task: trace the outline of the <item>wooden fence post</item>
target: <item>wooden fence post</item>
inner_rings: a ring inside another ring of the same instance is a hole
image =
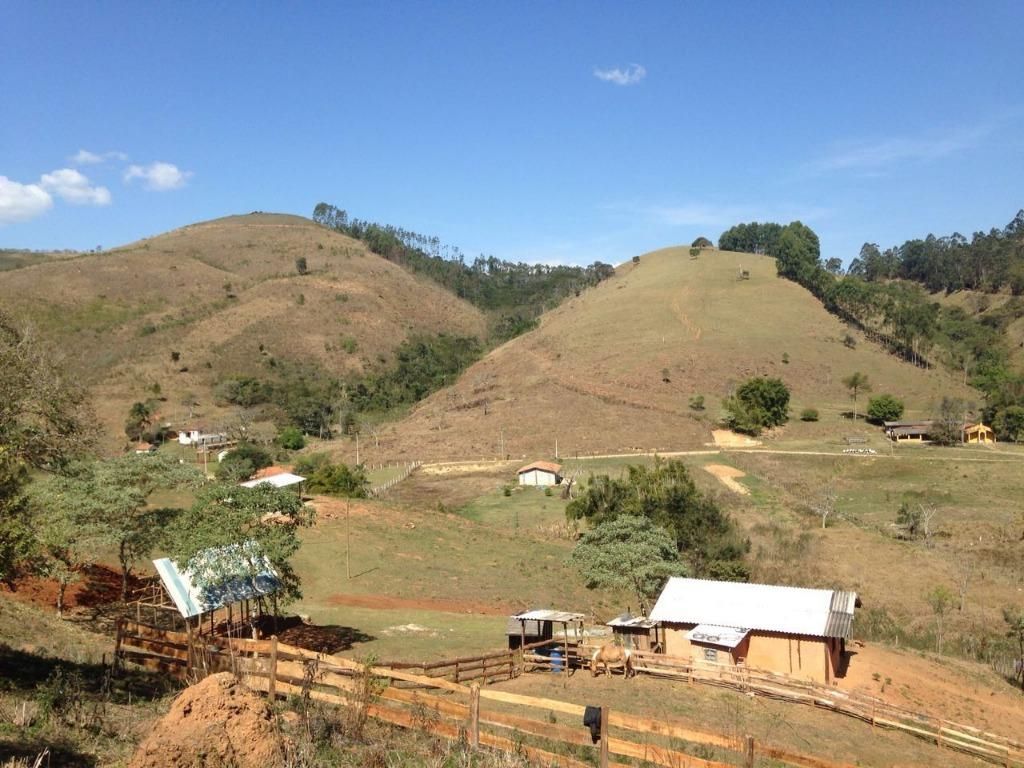
[[[470,728],[469,732],[470,742],[470,746],[475,749],[479,747],[479,725],[480,703],[480,685],[475,683],[470,686]]]
[[[277,661],[277,653],[278,639],[276,635],[271,636],[271,645],[269,663],[268,698],[272,703],[276,698],[276,683]]]
[[[608,768],[609,764],[609,736],[608,732],[609,710],[607,706],[600,707],[600,739],[599,768]]]
[[[119,618],[117,622],[115,644],[114,655],[112,661],[112,673],[116,673],[118,667],[124,624],[124,618]]]
[[[744,763],[745,768],[754,768],[755,761],[754,752],[754,737],[750,735],[745,736]]]

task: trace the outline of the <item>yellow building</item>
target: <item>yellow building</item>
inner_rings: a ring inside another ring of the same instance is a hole
[[[650,615],[650,619],[658,623],[665,654],[692,659],[694,664],[721,664],[740,665],[822,683],[830,683],[845,672],[845,646],[850,634],[857,595],[853,592],[681,578],[670,578]]]
[[[996,442],[995,435],[993,429],[980,422],[976,424],[969,424],[964,427],[964,442],[969,443],[979,443],[983,444]]]

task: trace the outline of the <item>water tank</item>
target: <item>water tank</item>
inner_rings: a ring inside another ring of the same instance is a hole
[[[563,653],[561,649],[555,648],[550,652],[551,664],[552,673],[561,673],[563,669]]]

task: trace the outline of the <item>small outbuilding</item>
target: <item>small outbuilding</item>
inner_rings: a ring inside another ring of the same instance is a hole
[[[661,648],[658,624],[645,616],[634,617],[628,611],[606,622],[606,626],[611,628],[616,645],[633,650],[658,652]]]
[[[307,478],[287,472],[281,472],[276,474],[260,477],[240,483],[241,487],[254,488],[261,485],[269,485],[276,488],[283,488],[301,485]]]
[[[154,626],[169,626],[176,629],[183,623],[187,631],[202,634],[233,634],[251,629],[255,621],[272,609],[276,614],[276,595],[283,585],[279,576],[256,542],[249,541],[242,543],[199,551],[186,567],[169,558],[162,558],[152,561],[158,578],[145,587],[132,603],[135,607],[136,619],[141,622],[143,614],[151,615]]]
[[[695,664],[717,664],[740,665],[822,683],[830,683],[845,672],[845,649],[858,599],[855,592],[681,578],[670,578],[648,618],[659,624],[666,655],[691,658]]]
[[[975,424],[969,424],[964,427],[964,442],[970,444],[982,444],[995,443],[996,441],[994,430],[990,427],[980,422]]]
[[[536,461],[518,469],[518,481],[520,486],[555,486],[562,482],[561,465],[552,462]]]
[[[930,440],[930,434],[933,428],[934,422],[930,420],[922,421],[887,421],[883,422],[885,433],[888,438],[896,442],[924,442]]]

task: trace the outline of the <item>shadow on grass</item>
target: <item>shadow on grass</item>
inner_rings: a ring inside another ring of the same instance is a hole
[[[291,617],[279,621],[277,633],[278,639],[284,643],[320,653],[333,654],[352,649],[355,644],[373,641],[375,637],[353,627],[334,625],[318,626],[304,623]]]
[[[73,679],[84,695],[89,698],[109,696],[109,700],[115,703],[125,703],[131,700],[152,700],[178,689],[179,685],[165,676],[148,671],[133,669],[120,669],[117,675],[111,676],[109,668],[103,664],[76,662],[13,649],[0,643],[0,690],[25,692],[36,692],[58,678]]]
[[[33,766],[38,758],[45,753],[40,763],[41,766],[60,766],[64,768],[91,768],[99,764],[94,756],[80,753],[69,743],[45,739],[34,743],[23,739],[13,742],[0,737],[0,763],[7,766],[10,761],[16,766],[24,765]]]

